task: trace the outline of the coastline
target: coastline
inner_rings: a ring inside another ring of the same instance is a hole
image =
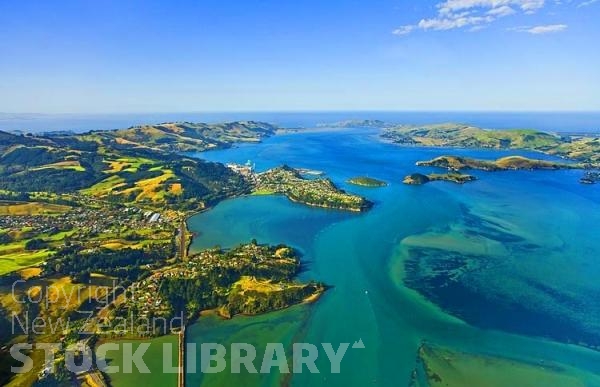
[[[300,302],[288,305],[282,308],[272,310],[267,312],[255,314],[239,313],[240,314],[231,315],[225,314],[221,311],[221,307],[203,310],[198,313],[198,317],[192,321],[190,325],[192,325],[198,321],[201,317],[205,317],[214,316],[219,318],[223,320],[229,320],[233,319],[238,316],[251,317],[261,316],[266,315],[273,312],[282,311],[293,307],[299,305],[310,305],[316,303],[325,293],[331,287],[327,286],[322,290],[306,297]]]

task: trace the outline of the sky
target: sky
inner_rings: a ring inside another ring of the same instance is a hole
[[[156,1],[115,0],[91,1],[1,0],[0,5],[0,113],[116,113],[139,112],[349,110],[461,110],[465,111],[600,110],[600,0],[359,0]]]

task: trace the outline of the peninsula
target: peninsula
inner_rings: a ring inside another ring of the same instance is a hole
[[[527,129],[503,130],[489,130],[467,125],[448,123],[447,124],[425,125],[401,125],[384,128],[381,135],[382,138],[396,144],[431,147],[438,147],[504,149],[515,149],[536,151],[576,161],[591,166],[600,166],[600,138],[591,136],[571,134],[560,135]]]
[[[298,171],[286,165],[255,175],[254,194],[283,194],[293,201],[312,206],[358,212],[365,211],[371,207],[372,203],[362,197],[350,194],[340,189],[330,180],[325,178],[311,179],[304,179]]]
[[[301,302],[315,300],[326,288],[324,284],[295,282],[300,267],[298,254],[287,246],[262,246],[255,242],[229,250],[215,249],[188,256],[190,233],[186,230],[185,219],[192,214],[208,209],[224,199],[259,192],[283,193],[292,200],[315,206],[356,211],[367,209],[370,203],[363,198],[343,192],[327,179],[306,180],[291,168],[285,167],[257,174],[188,156],[182,152],[225,148],[239,142],[256,142],[275,133],[277,129],[266,123],[245,121],[219,124],[171,123],[137,126],[122,130],[28,135],[0,132],[0,326],[4,327],[10,315],[30,319],[41,318],[55,326],[68,317],[77,321],[72,328],[26,332],[19,336],[0,335],[3,343],[16,339],[75,344],[80,338],[77,332],[84,324],[87,332],[104,332],[110,337],[154,335],[171,332],[158,329],[124,333],[118,318],[126,315],[144,317],[150,322],[183,310],[186,319],[195,318],[200,310],[216,308],[222,316],[265,313]],[[52,302],[42,308],[24,306],[28,296],[45,286],[57,291]],[[45,362],[34,352],[35,366],[31,372],[14,376],[14,383],[28,385],[34,383]],[[68,297],[75,291],[82,297]]]
[[[583,167],[581,164],[575,164],[559,163],[550,161],[534,159],[518,156],[511,156],[500,158],[496,160],[486,160],[457,156],[441,156],[428,161],[420,161],[415,164],[418,166],[426,166],[444,168],[452,171],[456,171],[468,169],[475,169],[487,171],[518,170],[528,170],[545,169],[549,170],[566,169],[579,169]]]
[[[435,167],[447,169],[449,172],[445,174],[438,174],[434,173],[427,175],[416,173],[409,175],[402,181],[406,184],[420,185],[432,181],[442,180],[462,184],[467,182],[477,180],[474,176],[460,173],[459,171],[473,169],[487,171],[528,170],[533,170],[542,169],[549,170],[582,168],[580,164],[575,164],[559,163],[543,160],[531,159],[519,156],[511,156],[500,158],[496,160],[486,160],[457,156],[442,156],[426,161],[417,161],[416,166]]]
[[[168,333],[170,327],[161,326],[159,322],[170,321],[179,316],[189,322],[197,318],[201,311],[213,310],[224,318],[230,318],[238,314],[253,315],[285,308],[295,304],[316,299],[327,288],[324,284],[312,282],[305,284],[293,281],[300,269],[300,262],[297,252],[289,246],[281,245],[275,246],[261,245],[254,240],[249,243],[240,245],[230,250],[224,250],[220,248],[209,249],[190,256],[188,260],[156,269],[147,278],[133,283],[127,297],[112,308],[97,321],[104,332],[119,331],[124,321],[140,321],[139,325],[153,328],[142,334],[150,336]]]

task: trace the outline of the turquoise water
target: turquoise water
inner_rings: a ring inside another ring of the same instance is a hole
[[[389,386],[408,385],[419,345],[424,340],[458,350],[507,357],[532,363],[558,363],[576,368],[571,371],[587,385],[600,385],[600,352],[570,343],[583,343],[589,346],[600,344],[600,273],[598,235],[600,218],[600,186],[579,185],[580,171],[525,171],[494,173],[474,172],[480,180],[462,186],[440,182],[415,187],[401,184],[403,176],[416,171],[415,162],[444,154],[458,154],[491,159],[507,153],[487,151],[403,148],[378,141],[374,130],[323,131],[277,136],[259,144],[197,154],[202,158],[223,162],[255,162],[259,170],[282,164],[324,171],[337,185],[375,201],[375,208],[362,215],[311,208],[289,202],[285,197],[246,197],[225,201],[210,211],[190,218],[189,227],[198,233],[191,250],[219,245],[227,247],[255,238],[262,243],[288,243],[301,251],[305,268],[300,278],[320,280],[334,286],[316,304],[251,318],[235,318],[227,322],[205,317],[189,329],[190,342],[247,342],[263,345],[268,342],[332,343],[335,349],[341,343],[363,340],[366,349],[349,349],[342,363],[340,374],[330,374],[328,361],[323,352],[316,362],[321,374],[280,375],[275,373],[260,377],[246,374],[188,375],[188,385],[225,386],[235,385],[352,386],[376,385]],[[388,187],[373,189],[346,185],[345,180],[356,175],[366,175],[388,181]],[[531,156],[528,152],[511,152]]]

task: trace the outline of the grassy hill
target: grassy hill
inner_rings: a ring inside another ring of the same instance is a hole
[[[183,157],[174,152],[210,149],[229,146],[236,142],[255,142],[274,133],[275,128],[268,124],[256,122],[234,122],[213,125],[189,123],[168,123],[157,125],[147,125],[112,131],[97,131],[76,135],[26,136],[0,132],[0,189],[15,192],[29,192],[78,193],[114,202],[143,204],[147,207],[160,209],[169,208],[185,210],[198,210],[219,199],[248,191],[249,187],[244,178],[221,164]]]
[[[475,181],[477,179],[471,175],[452,172],[453,173],[439,174],[434,173],[426,175],[418,173],[414,173],[405,177],[403,180],[403,183],[409,185],[422,185],[434,181],[445,181],[452,182],[458,184],[463,184],[471,181]]]
[[[507,130],[488,130],[466,125],[448,123],[442,124],[418,126],[410,125],[398,126],[384,129],[382,137],[396,143],[406,145],[472,148],[510,149],[520,149],[537,151],[595,165],[600,165],[600,139],[592,137],[578,136],[559,136],[554,134],[532,130],[523,129]]]
[[[451,170],[476,169],[488,171],[513,170],[555,169],[581,168],[581,164],[573,164],[559,163],[550,161],[533,159],[520,156],[511,156],[500,158],[496,160],[484,160],[458,156],[441,156],[430,160],[417,162],[417,166],[431,166],[445,168]]]
[[[112,139],[118,143],[124,145],[153,148],[168,151],[199,151],[227,147],[236,142],[256,142],[275,133],[276,128],[269,124],[250,121],[216,124],[192,123],[187,122],[137,126],[115,131],[107,131],[95,132],[97,135]]]

